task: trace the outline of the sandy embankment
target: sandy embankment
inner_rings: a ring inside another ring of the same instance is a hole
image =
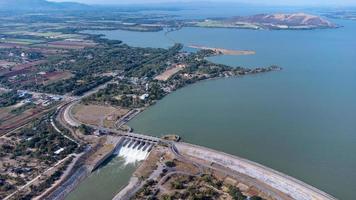
[[[255,51],[247,50],[232,50],[228,49],[220,48],[207,47],[198,45],[189,45],[188,47],[196,49],[207,50],[211,50],[215,52],[216,54],[229,55],[253,55],[257,53]]]

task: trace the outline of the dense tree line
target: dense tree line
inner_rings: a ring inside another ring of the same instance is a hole
[[[16,90],[12,90],[12,91],[1,94],[0,95],[0,107],[5,107],[13,105],[26,98],[32,97],[30,96],[32,95],[27,94],[21,97],[18,94]]]

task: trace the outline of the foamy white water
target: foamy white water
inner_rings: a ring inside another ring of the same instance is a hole
[[[137,141],[135,142],[131,142],[130,140],[130,142],[125,145],[126,146],[122,146],[114,153],[116,154],[120,157],[123,157],[125,160],[125,165],[128,164],[132,164],[146,159],[149,154],[149,151],[152,146],[152,144],[146,144],[142,145],[140,142],[140,145]]]

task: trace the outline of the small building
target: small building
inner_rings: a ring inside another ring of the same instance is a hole
[[[26,96],[27,95],[29,94],[25,91],[19,91],[18,93],[18,97],[20,97],[21,98]]]
[[[55,101],[60,101],[62,98],[63,97],[57,96],[51,96],[51,99]]]
[[[94,131],[93,134],[93,135],[98,136],[104,135],[108,133],[107,131],[98,129]]]
[[[53,153],[57,155],[59,154],[66,149],[62,148],[61,148],[57,150]]]
[[[37,73],[39,75],[46,75],[46,72],[42,71]]]
[[[138,97],[142,100],[144,100],[149,97],[149,94],[145,93],[147,94],[140,95],[142,96]]]
[[[42,106],[47,106],[51,104],[51,102],[47,100],[46,100],[42,102]]]
[[[32,103],[32,99],[26,99],[21,102],[24,104]]]
[[[101,134],[102,134],[100,130],[95,130],[93,133],[93,135],[97,136],[101,136]]]

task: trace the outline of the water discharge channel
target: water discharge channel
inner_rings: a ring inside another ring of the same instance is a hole
[[[145,142],[132,140],[133,139],[125,139],[122,143],[114,153],[113,156],[106,161],[87,178],[67,197],[68,200],[72,200],[89,199],[87,200],[96,199],[111,200],[127,183],[136,167],[137,163],[145,159],[148,155],[153,145],[153,144]]]

